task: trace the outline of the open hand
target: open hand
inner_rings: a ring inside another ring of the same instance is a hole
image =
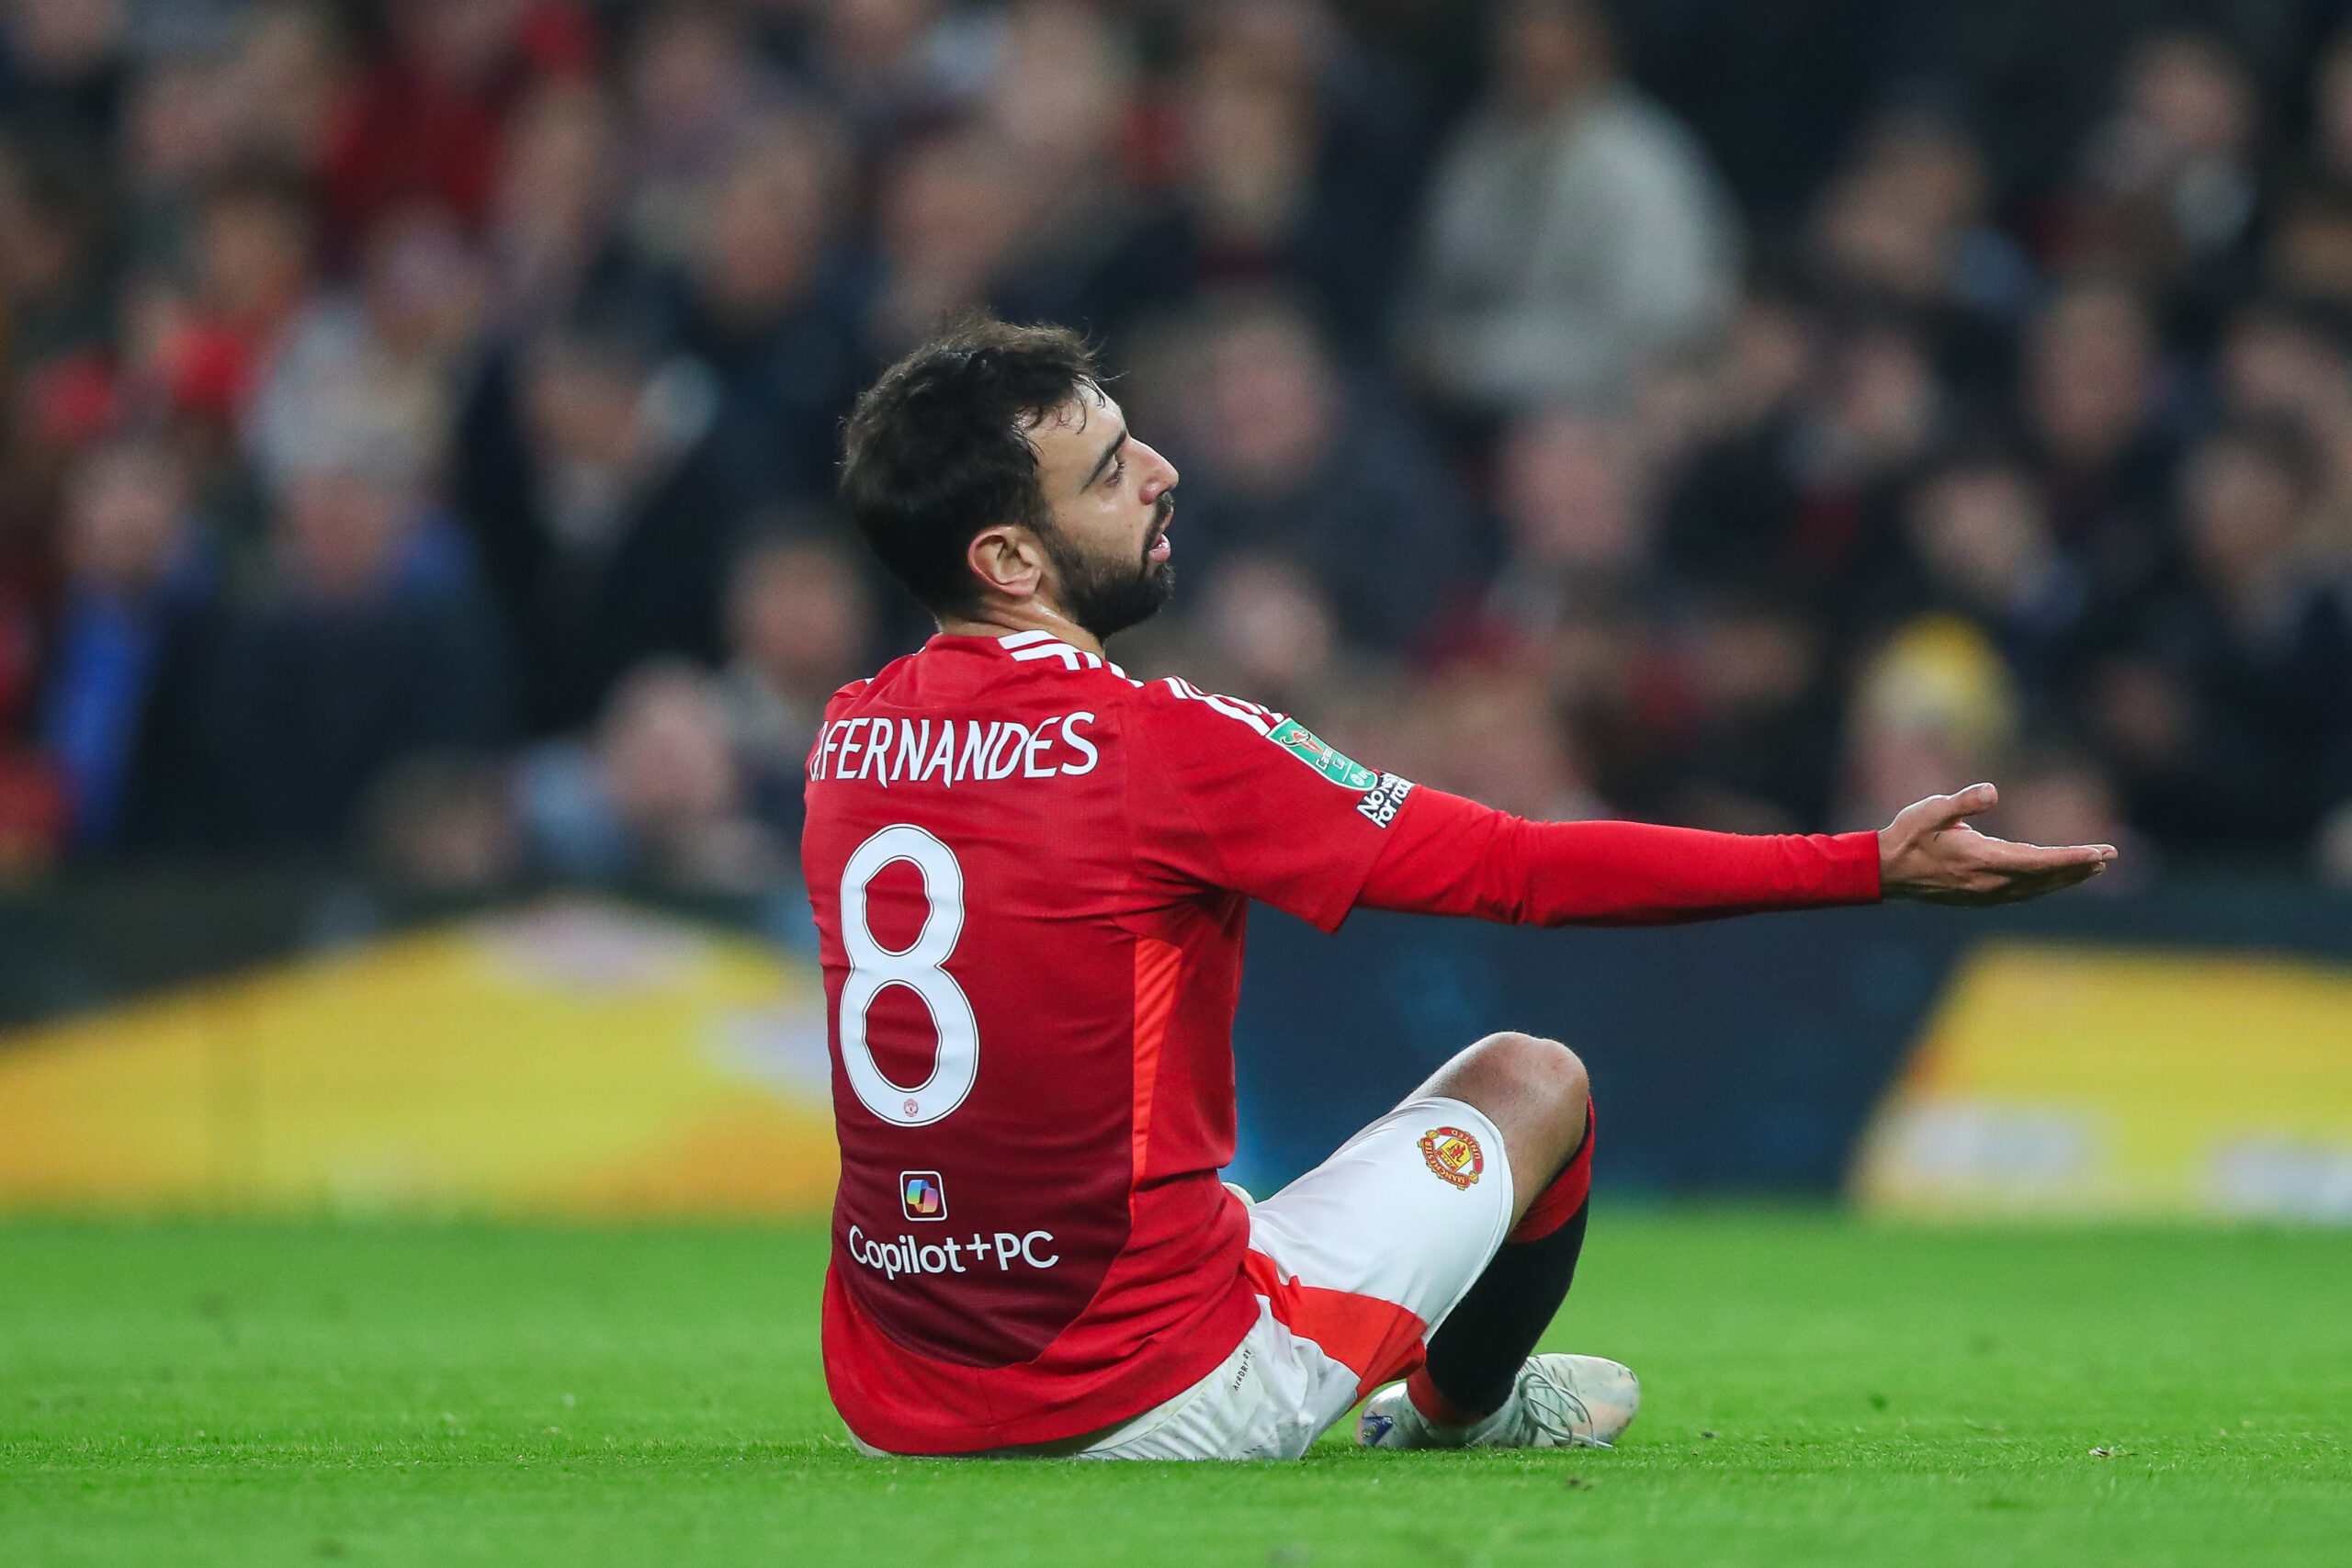
[[[1960,905],[1989,905],[2023,901],[2082,883],[2101,873],[2119,852],[2110,845],[2046,847],[2016,843],[1983,835],[1964,820],[1992,808],[1999,799],[1994,784],[1978,784],[1953,795],[1929,797],[1904,809],[1879,835],[1883,897]]]

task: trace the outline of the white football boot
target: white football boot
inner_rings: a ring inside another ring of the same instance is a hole
[[[1529,1357],[1517,1374],[1510,1395],[1499,1410],[1468,1427],[1444,1427],[1430,1422],[1408,1399],[1404,1382],[1393,1383],[1372,1395],[1358,1419],[1357,1439],[1360,1446],[1384,1449],[1610,1447],[1635,1417],[1640,1403],[1639,1381],[1631,1370],[1615,1361],[1584,1355],[1552,1353]]]

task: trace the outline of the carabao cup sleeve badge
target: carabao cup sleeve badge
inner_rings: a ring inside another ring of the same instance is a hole
[[[1430,1131],[1420,1138],[1419,1145],[1429,1169],[1441,1179],[1464,1190],[1478,1180],[1484,1170],[1483,1150],[1474,1134],[1458,1128],[1445,1126]]]
[[[1378,782],[1379,774],[1351,760],[1292,718],[1283,717],[1268,737],[1330,782],[1356,792],[1371,788]]]

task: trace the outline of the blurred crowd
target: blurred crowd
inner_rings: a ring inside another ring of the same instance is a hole
[[[928,631],[846,536],[831,495],[839,421],[866,377],[962,311],[1078,323],[1102,342],[1134,423],[1180,466],[1177,604],[1116,651],[1296,713],[1360,759],[1535,817],[1622,816],[1751,831],[1874,826],[1917,795],[1996,776],[2012,834],[2131,842],[2136,865],[2226,856],[2352,879],[2352,38],[2335,5],[1936,4],[1399,0],[0,0],[0,870],[218,854],[329,860],[445,890],[559,877],[750,890],[793,874],[802,760],[826,695]]]

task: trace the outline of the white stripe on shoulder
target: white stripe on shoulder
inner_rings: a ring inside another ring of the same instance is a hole
[[[1245,700],[1206,692],[1180,677],[1169,676],[1162,682],[1172,694],[1179,698],[1203,703],[1213,710],[1249,726],[1261,735],[1271,737],[1274,729],[1286,721],[1286,716]]]
[[[1069,645],[1054,640],[1012,652],[1013,660],[1025,662],[1057,658],[1061,660],[1066,670],[1076,671],[1081,667],[1082,652]]]
[[[1004,635],[997,639],[1014,661],[1024,662],[1058,659],[1067,671],[1104,669],[1132,685],[1139,687],[1143,684],[1128,677],[1124,670],[1097,654],[1080,649],[1058,639],[1043,629]]]

